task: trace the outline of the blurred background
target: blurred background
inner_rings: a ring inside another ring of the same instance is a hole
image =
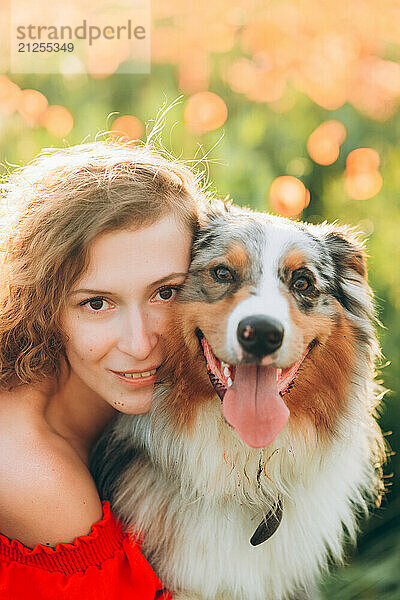
[[[346,566],[334,569],[321,584],[321,598],[329,600],[371,599],[400,600],[400,485],[398,477],[400,462],[400,406],[398,400],[400,385],[400,289],[398,275],[400,260],[400,144],[400,0],[216,0],[199,3],[193,0],[151,0],[151,74],[124,74],[124,49],[102,50],[93,56],[86,75],[36,74],[13,75],[9,70],[7,59],[9,3],[0,0],[1,43],[0,66],[0,159],[2,171],[27,162],[43,147],[69,145],[95,139],[101,131],[127,139],[144,139],[158,113],[182,95],[181,100],[166,113],[162,140],[165,149],[203,172],[221,197],[230,196],[237,203],[311,222],[333,220],[358,226],[364,234],[369,254],[370,282],[376,293],[378,313],[383,326],[377,329],[384,355],[378,376],[390,391],[385,397],[380,422],[394,453],[385,469],[387,492],[381,507],[361,527],[357,548],[348,547]]]

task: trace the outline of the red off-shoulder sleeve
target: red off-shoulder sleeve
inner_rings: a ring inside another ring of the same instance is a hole
[[[171,599],[170,593],[163,590],[162,584],[141,552],[139,546],[131,539],[111,512],[109,502],[103,502],[103,519],[93,525],[89,534],[75,539],[73,543],[59,543],[54,549],[40,544],[31,550],[17,540],[11,540],[0,534],[0,600],[140,600]]]

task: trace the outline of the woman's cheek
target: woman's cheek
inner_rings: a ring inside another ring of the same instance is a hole
[[[72,352],[83,360],[94,360],[103,356],[112,348],[115,343],[115,330],[110,323],[103,322],[103,323],[93,321],[89,322],[82,318],[78,318],[66,332],[68,336],[67,347],[67,353]]]
[[[167,332],[170,323],[172,319],[172,303],[167,303],[169,304],[155,306],[152,312],[151,318],[153,326],[153,330],[162,336]]]

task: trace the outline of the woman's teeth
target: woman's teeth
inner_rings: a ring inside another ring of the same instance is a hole
[[[127,378],[133,379],[137,379],[147,377],[152,376],[156,373],[156,369],[153,369],[153,370],[140,373],[118,373],[121,375]]]

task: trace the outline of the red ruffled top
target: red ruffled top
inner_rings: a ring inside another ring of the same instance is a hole
[[[171,594],[163,589],[161,582],[141,552],[140,546],[131,539],[111,512],[109,502],[103,502],[103,518],[93,525],[88,535],[77,537],[73,543],[60,543],[54,548],[39,544],[32,549],[28,548],[17,540],[11,540],[0,533],[0,600],[82,600],[171,600]]]

